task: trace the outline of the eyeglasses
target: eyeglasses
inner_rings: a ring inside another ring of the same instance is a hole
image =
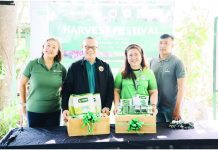
[[[92,49],[94,50],[97,49],[97,46],[87,46],[86,44],[85,49],[87,49],[87,50],[91,48]]]

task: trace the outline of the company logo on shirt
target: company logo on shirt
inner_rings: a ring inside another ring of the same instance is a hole
[[[103,72],[104,70],[103,66],[99,66],[99,71]]]
[[[166,73],[169,73],[170,71],[167,67],[165,70]]]
[[[147,80],[146,76],[141,76],[141,80]]]
[[[53,70],[53,72],[61,73],[63,71],[59,70]]]

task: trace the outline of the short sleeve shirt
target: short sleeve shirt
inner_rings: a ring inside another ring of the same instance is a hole
[[[156,58],[150,61],[150,68],[153,70],[157,80],[158,90],[158,99],[159,107],[167,107],[173,110],[174,107],[176,102],[178,89],[177,80],[177,79],[185,77],[185,70],[182,61],[175,56],[171,54],[164,60],[159,59],[161,58]]]
[[[23,73],[29,80],[30,85],[28,93],[27,102],[27,110],[31,112],[41,113],[45,113],[54,112],[60,110],[60,89],[64,79],[66,75],[66,71],[65,67],[58,62],[54,63],[50,70],[48,70],[44,63],[43,57],[35,60],[30,61],[26,67]]]
[[[132,78],[123,79],[122,77],[122,73],[121,72],[116,75],[115,80],[115,88],[120,89],[121,92],[120,97],[122,99],[126,99],[134,97],[136,94],[145,95],[149,96],[149,90],[156,90],[157,88],[156,80],[153,71],[147,68],[147,69],[140,70],[138,71],[134,71],[134,75],[135,74],[137,78],[135,82],[137,83],[136,86],[137,86],[136,89]]]

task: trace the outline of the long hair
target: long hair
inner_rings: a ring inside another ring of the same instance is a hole
[[[125,50],[125,67],[123,71],[122,72],[122,76],[124,79],[127,78],[131,78],[136,79],[136,77],[129,63],[128,62],[127,54],[130,49],[137,49],[140,53],[142,58],[141,65],[142,69],[147,68],[147,66],[145,62],[145,59],[143,50],[139,45],[135,44],[132,44],[128,46],[127,47]]]
[[[61,46],[59,40],[58,40],[55,38],[50,38],[46,40],[46,42],[51,41],[55,41],[58,45],[58,54],[55,56],[54,61],[56,61],[60,62],[62,59]],[[42,58],[44,54],[42,52]],[[44,48],[44,43],[42,47]]]

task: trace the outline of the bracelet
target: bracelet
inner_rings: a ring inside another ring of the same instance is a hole
[[[151,105],[156,107],[158,105],[154,104],[151,104]]]

